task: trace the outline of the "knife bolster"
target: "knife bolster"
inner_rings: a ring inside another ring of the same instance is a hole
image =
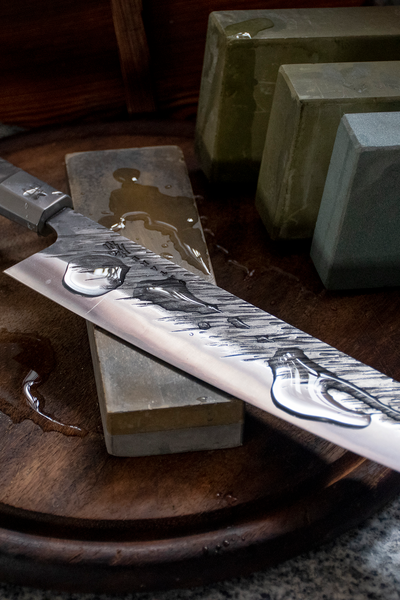
[[[42,235],[47,235],[51,230],[45,225],[48,219],[64,208],[68,207],[72,208],[72,201],[70,197],[62,192],[58,191],[42,181],[15,167],[6,161],[0,159],[0,214]]]

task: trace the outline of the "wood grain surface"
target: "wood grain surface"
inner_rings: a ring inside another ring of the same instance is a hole
[[[253,408],[247,408],[244,445],[235,449],[141,458],[115,458],[105,451],[85,321],[4,275],[2,270],[53,242],[0,218],[0,579],[40,587],[96,592],[116,592],[192,586],[249,573],[264,568],[324,542],[365,519],[400,491],[400,474],[359,457]],[[396,379],[400,379],[400,321],[398,289],[342,293],[325,292],[309,258],[309,243],[271,243],[254,208],[254,191],[247,189],[210,188],[199,170],[193,151],[192,124],[145,121],[69,127],[23,134],[0,141],[0,156],[66,192],[65,155],[72,152],[171,144],[180,146],[185,154],[219,285]],[[27,387],[40,408],[35,411],[26,399]]]
[[[118,45],[121,67],[125,88],[126,105],[129,114],[154,112],[156,108],[153,96],[149,50],[142,17],[143,8],[141,0],[111,0],[112,13],[115,32]]]
[[[30,127],[64,123],[83,118],[92,120],[112,116],[117,119],[128,112],[143,113],[154,109],[181,119],[195,115],[200,83],[208,16],[211,11],[225,10],[338,6],[360,6],[364,0],[200,0],[191,3],[186,0],[145,0],[142,20],[139,0],[57,0],[15,0],[0,3],[0,76],[2,92],[0,96],[0,122]]]

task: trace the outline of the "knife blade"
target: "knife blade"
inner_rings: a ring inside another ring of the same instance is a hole
[[[0,158],[0,214],[19,222],[40,234],[52,229],[57,233],[57,240],[53,245],[6,270],[9,275],[107,331],[181,369],[255,406],[325,439],[396,470],[400,470],[400,384],[349,356],[153,253],[116,232],[105,228],[72,210],[72,199]]]

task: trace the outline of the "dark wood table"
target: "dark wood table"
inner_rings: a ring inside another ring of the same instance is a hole
[[[325,542],[365,519],[400,491],[400,474],[351,453],[251,407],[247,408],[244,445],[235,449],[143,458],[114,458],[105,449],[85,324],[83,320],[1,273],[0,382],[0,579],[38,587],[97,592],[117,592],[193,586],[260,570]],[[58,188],[67,191],[64,156],[71,152],[172,144],[181,146],[186,158],[219,285],[396,379],[400,379],[400,332],[399,289],[391,289],[344,293],[325,291],[309,258],[309,242],[271,243],[254,207],[254,190],[209,187],[198,167],[193,149],[193,123],[136,121],[114,123],[90,124],[20,134],[0,141],[0,155]],[[0,218],[0,271],[53,242]],[[24,381],[39,404],[39,413],[32,410],[24,399]]]

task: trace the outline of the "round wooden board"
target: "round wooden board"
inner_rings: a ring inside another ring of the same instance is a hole
[[[249,573],[281,561],[328,540],[369,516],[400,490],[400,474],[366,460],[255,409],[247,409],[244,445],[236,449],[142,458],[114,458],[105,451],[85,322],[3,274],[4,269],[53,242],[52,238],[40,239],[26,229],[0,218],[1,303],[0,380],[0,579],[39,587],[96,592],[118,592],[192,586]],[[0,141],[0,155],[57,188],[67,191],[64,157],[69,152],[174,144],[180,146],[185,154],[219,285],[393,377],[400,378],[400,331],[399,290],[382,290],[352,293],[329,293],[324,290],[309,259],[309,243],[271,243],[254,208],[254,190],[209,188],[193,156],[193,124],[143,121],[126,123],[92,124],[22,134]],[[40,401],[41,417],[24,402],[23,381],[30,372],[31,393]]]

